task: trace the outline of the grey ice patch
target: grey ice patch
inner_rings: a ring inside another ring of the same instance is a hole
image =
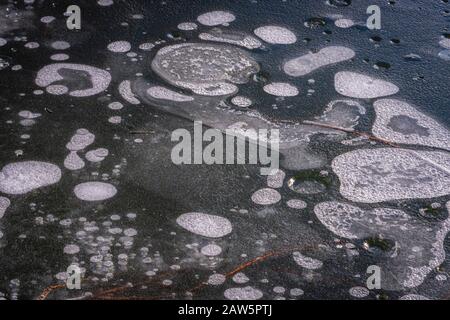
[[[362,105],[357,102],[350,100],[334,100],[328,104],[326,109],[320,117],[316,118],[316,122],[318,122],[346,129],[354,129],[354,127],[358,125],[360,116],[366,114],[366,110]],[[342,132],[334,130],[333,132],[337,134],[342,134]]]
[[[260,290],[250,286],[246,286],[248,287],[236,288],[230,288],[226,290],[225,289],[224,295],[226,299],[231,300],[257,300],[262,298],[264,294]]]
[[[403,199],[422,199],[438,197],[450,194],[450,154],[442,152],[417,151],[393,148],[379,148],[377,149],[362,149],[349,152],[335,158],[332,162],[333,171],[337,174],[340,180],[340,192],[346,198],[352,201],[368,203],[373,203]]]
[[[441,264],[445,258],[444,241],[450,228],[450,219],[435,224],[430,227],[424,221],[409,215],[402,210],[387,208],[380,208],[365,210],[350,204],[332,201],[320,203],[314,207],[314,212],[323,225],[337,236],[349,239],[368,239],[379,236],[393,244],[388,248],[378,248],[386,258],[378,262],[381,272],[381,288],[389,290],[397,290],[416,287],[422,283],[430,272]]]
[[[190,213],[186,213],[179,216],[176,221],[178,225],[187,230],[195,234],[206,237],[214,238],[218,238],[226,236],[232,232],[232,226],[230,221],[224,217],[202,213],[194,212]]]
[[[192,43],[185,43],[164,47],[158,51],[152,63],[152,68],[158,75],[171,84],[175,86],[191,90],[195,93],[201,95],[209,95],[214,96],[231,94],[237,92],[237,88],[234,84],[242,84],[247,83],[250,75],[259,71],[259,65],[243,50],[230,46],[226,46],[214,44]]]
[[[450,39],[446,38],[445,38],[441,40],[440,39],[439,45],[444,48],[446,49],[450,49]]]
[[[73,255],[74,254],[79,253],[80,249],[79,246],[78,246],[74,244],[69,244],[64,247],[64,250],[63,250],[65,254]]]
[[[265,85],[262,89],[268,94],[280,97],[293,97],[298,95],[299,94],[299,90],[294,86],[288,83],[280,82],[276,82]]]
[[[117,192],[116,187],[111,184],[102,182],[87,182],[76,185],[74,189],[74,193],[77,198],[84,201],[101,201],[109,199],[115,196]]]
[[[222,252],[222,248],[219,246],[215,244],[209,244],[201,248],[201,253],[206,256],[216,256],[221,254]]]
[[[252,101],[248,98],[243,96],[234,96],[231,101],[234,105],[242,108],[246,108],[251,106],[252,105]]]
[[[249,49],[256,49],[262,46],[262,42],[254,37],[241,32],[231,31],[227,30],[223,30],[219,28],[214,28],[210,30],[210,31],[198,34],[200,39],[206,41],[213,41],[218,42],[227,43],[243,47]]]
[[[284,45],[296,43],[297,39],[295,34],[287,28],[279,26],[267,25],[269,26],[263,26],[258,28],[254,30],[254,34],[260,38],[264,41],[268,43],[275,44],[284,44]]]
[[[82,64],[62,63],[58,63],[44,66],[38,73],[35,81],[38,86],[42,87],[46,87],[57,81],[63,81],[66,79],[59,72],[66,69],[74,71],[83,72],[88,74],[92,87],[87,89],[75,90],[69,92],[69,95],[75,97],[83,97],[95,95],[107,89],[111,80],[111,76],[109,72],[98,68]]]
[[[422,295],[414,294],[407,294],[409,295],[405,295],[399,298],[399,300],[430,300],[429,298]]]
[[[0,196],[0,220],[3,217],[6,211],[10,205],[11,203],[9,199],[5,197]]]
[[[51,163],[36,161],[25,161],[21,162],[11,163],[3,167],[2,171],[0,171],[0,192],[8,194],[17,195],[25,194],[39,188],[55,184],[61,180],[61,171],[59,167]]]
[[[313,270],[320,269],[323,265],[323,263],[319,260],[309,257],[302,255],[300,252],[296,251],[297,252],[293,252],[293,257],[295,262],[300,266],[306,269]]]
[[[257,191],[251,196],[252,201],[257,204],[262,205],[271,205],[277,203],[281,200],[281,196],[279,192],[273,189],[269,188],[265,188]]]
[[[349,19],[342,18],[335,21],[335,24],[337,27],[346,29],[351,27],[355,25],[354,21],[350,19]]]
[[[381,97],[395,94],[400,90],[397,86],[389,82],[353,72],[344,71],[342,72],[338,72],[335,76],[335,88],[337,92],[345,96],[356,98],[361,98],[368,99]]]
[[[95,163],[103,161],[109,154],[109,153],[108,149],[104,148],[99,148],[87,152],[85,156],[88,161],[91,162]]]
[[[346,47],[340,46],[330,46],[322,49],[316,53],[309,53],[300,57],[287,61],[283,66],[284,72],[289,75],[294,77],[298,77],[306,75],[318,69],[328,65],[334,64],[345,61],[351,59],[355,56],[355,52],[351,49]]]
[[[359,286],[355,287],[353,287],[349,289],[349,292],[352,297],[359,298],[364,298],[368,296],[369,296],[370,292],[367,288]]]
[[[235,20],[235,16],[230,12],[226,11],[212,11],[200,15],[198,16],[197,21],[204,25],[209,26],[215,26],[228,24],[234,21]]]
[[[214,274],[210,276],[207,282],[207,284],[211,285],[216,286],[223,284],[226,280],[226,276],[222,274]]]
[[[376,113],[376,119],[372,131],[375,136],[395,143],[412,144],[435,147],[450,150],[450,132],[435,120],[420,112],[412,106],[405,102],[392,99],[383,99],[375,102],[374,106]]]
[[[244,284],[251,280],[243,273],[241,272],[239,272],[235,274],[232,279],[235,283],[240,284]]]

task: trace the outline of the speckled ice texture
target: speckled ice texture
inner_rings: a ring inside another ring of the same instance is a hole
[[[336,73],[335,77],[335,88],[338,93],[348,97],[370,99],[393,95],[397,93],[399,89],[396,85],[390,82],[354,72],[344,71]]]
[[[231,222],[227,219],[223,217],[209,214],[194,212],[192,213],[187,213],[183,214],[176,219],[177,223],[183,228],[195,234],[206,237],[214,238],[218,238],[226,236],[232,232],[232,227]]]
[[[340,182],[340,191],[343,196],[351,201],[367,203],[373,203],[404,199],[422,199],[438,197],[450,194],[450,154],[446,152],[424,151],[418,151],[395,148],[379,148],[375,149],[361,149],[352,151],[336,157],[332,162],[333,171],[338,175]]]

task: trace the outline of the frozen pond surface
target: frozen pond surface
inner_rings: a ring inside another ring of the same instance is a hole
[[[135,299],[447,299],[449,294],[450,168],[449,4],[445,1],[372,1],[383,10],[382,29],[371,31],[365,27],[367,6],[360,1],[223,1],[217,4],[207,2],[79,1],[82,12],[81,31],[69,31],[63,14],[71,1],[40,1],[0,5],[0,299],[122,298]],[[259,165],[176,165],[171,162],[172,132],[180,127],[194,133],[193,119],[219,130],[280,129],[282,166],[269,177],[261,175]],[[71,265],[78,266],[82,273],[81,290],[67,290],[64,285]],[[381,289],[367,289],[368,268],[375,265],[381,269]]]

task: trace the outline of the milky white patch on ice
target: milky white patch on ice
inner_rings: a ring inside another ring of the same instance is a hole
[[[70,44],[66,41],[56,41],[51,44],[51,47],[56,50],[65,50],[69,48],[70,48]]]
[[[316,117],[315,121],[325,124],[341,128],[348,129],[354,129],[355,126],[358,125],[360,117],[366,113],[366,109],[362,105],[357,102],[350,100],[334,100],[329,103],[321,116]],[[330,129],[330,133],[337,134],[344,134],[340,131]]]
[[[46,87],[47,94],[48,93],[54,95],[61,95],[66,94],[69,90],[66,86],[62,85],[50,85]]]
[[[350,19],[346,19],[342,18],[335,21],[335,25],[340,28],[349,28],[355,25],[354,21]]]
[[[222,250],[223,249],[219,246],[215,244],[209,244],[201,248],[201,253],[206,256],[216,256],[221,254]]]
[[[285,27],[269,25],[270,26],[263,26],[258,28],[254,30],[254,34],[260,38],[264,41],[268,43],[275,44],[292,44],[296,42],[297,38],[295,34],[291,31]]]
[[[40,117],[43,115],[40,113],[34,113],[28,110],[23,110],[18,113],[18,114],[21,118],[28,119],[35,119]]]
[[[230,12],[224,11],[212,11],[200,15],[197,19],[201,24],[208,26],[214,26],[226,24],[233,22],[235,20],[235,16]]]
[[[77,198],[84,201],[100,201],[112,198],[116,195],[117,191],[116,187],[108,183],[100,182],[86,182],[77,185],[74,189],[74,192]]]
[[[7,40],[3,38],[0,38],[0,47],[1,47],[7,44]]]
[[[7,209],[10,205],[11,204],[9,199],[5,197],[0,196],[0,220],[3,217]]]
[[[359,286],[357,287],[353,287],[349,289],[349,291],[350,295],[356,298],[362,298],[367,297],[370,293],[370,292],[367,288]]]
[[[284,171],[280,169],[275,169],[271,174],[267,176],[267,186],[270,188],[281,188],[283,185],[286,175]]]
[[[120,116],[113,116],[109,118],[108,121],[109,123],[116,124],[120,124],[122,121],[122,117]]]
[[[235,274],[232,279],[235,283],[240,284],[244,284],[251,280],[243,273],[241,272],[239,272]]]
[[[257,204],[262,205],[271,205],[276,203],[280,201],[281,197],[280,193],[276,190],[269,188],[265,188],[257,191],[251,196],[252,201]]]
[[[176,221],[178,225],[187,230],[195,234],[207,237],[216,238],[222,237],[227,235],[232,232],[232,226],[230,221],[224,217],[202,213],[194,212],[190,213],[186,213],[179,216]]]
[[[190,22],[184,22],[177,25],[178,29],[185,31],[189,31],[196,30],[198,27],[196,23]]]
[[[92,144],[95,140],[95,135],[90,132],[86,129],[82,128],[77,130],[75,134],[71,137],[70,141],[66,146],[67,149],[71,151],[77,151],[85,149],[87,147]]]
[[[65,254],[70,254],[70,255],[74,254],[79,253],[80,249],[79,246],[78,246],[74,244],[70,244],[65,246],[63,251],[64,251]]]
[[[376,250],[383,252],[388,259],[379,262],[382,274],[381,281],[382,289],[396,290],[406,287],[411,288],[420,285],[431,271],[440,265],[445,259],[444,241],[450,229],[450,219],[437,223],[424,225],[423,220],[418,218],[414,215],[410,215],[402,210],[387,208],[363,209],[350,204],[332,201],[320,203],[314,207],[314,212],[323,225],[339,237],[350,239],[369,239],[379,235],[392,243],[389,249],[386,244]]]
[[[131,50],[131,44],[127,41],[116,41],[109,44],[108,43],[107,49],[112,52],[119,53],[123,53],[127,52]]]
[[[397,86],[389,82],[353,72],[344,71],[342,72],[338,72],[335,76],[335,88],[337,92],[345,96],[356,98],[365,98],[369,99],[392,95],[397,93],[400,90]]]
[[[92,150],[87,152],[85,156],[88,161],[94,163],[103,161],[109,154],[109,153],[108,149],[104,148],[97,148],[99,149]]]
[[[355,52],[351,49],[346,47],[340,46],[330,46],[322,49],[316,53],[309,53],[300,57],[287,61],[283,66],[284,72],[289,75],[294,77],[298,77],[306,75],[322,67],[329,65],[334,64],[345,61],[351,59],[355,56]]]
[[[271,95],[282,97],[291,97],[296,96],[299,94],[299,90],[294,86],[288,83],[280,82],[276,82],[265,85],[262,89],[267,93]]]
[[[430,300],[430,299],[424,296],[416,294],[407,294],[409,295],[405,295],[399,298],[399,300]]]
[[[230,288],[226,290],[225,289],[224,295],[226,299],[231,300],[257,300],[262,298],[264,294],[260,290],[250,286],[246,286],[248,287],[236,288]]]
[[[248,98],[243,96],[234,96],[231,101],[234,105],[242,108],[246,108],[252,105],[252,101]]]
[[[226,280],[226,276],[222,274],[214,274],[210,276],[207,282],[210,285],[215,285],[215,286],[223,284]]]
[[[259,71],[259,65],[244,51],[236,47],[205,43],[183,43],[164,47],[158,51],[152,63],[152,68],[158,75],[171,84],[175,86],[192,90],[195,94],[211,96],[228,95],[237,92],[238,89],[235,84],[243,84],[247,82],[250,75]]]
[[[72,170],[73,171],[82,169],[85,165],[85,163],[77,153],[76,151],[71,151],[66,157],[64,161],[64,165],[68,170]]]
[[[108,104],[108,108],[112,110],[120,110],[124,107],[122,103],[118,102],[112,102]]]
[[[415,108],[407,103],[402,101],[391,99],[383,99],[375,102],[374,106],[376,113],[376,119],[372,131],[375,136],[395,143],[413,144],[436,147],[450,150],[450,132],[435,120],[420,112]]]
[[[288,200],[287,203],[286,203],[289,208],[296,209],[305,209],[307,207],[307,203],[305,201],[297,199],[290,199],[292,200]]]
[[[156,86],[148,88],[146,93],[152,97],[156,99],[168,100],[178,102],[183,102],[192,101],[195,99],[191,97],[183,94],[181,94],[167,88],[160,86]]]
[[[54,54],[50,56],[50,59],[54,61],[64,61],[69,59],[69,55],[60,53],[58,54]]]
[[[98,5],[103,6],[110,6],[114,4],[114,1],[112,0],[99,0],[97,1]]]
[[[119,85],[119,92],[122,97],[123,98],[128,102],[131,104],[136,105],[140,104],[140,102],[136,97],[132,91],[131,86],[131,82],[128,80],[123,80]]]
[[[54,184],[60,181],[61,177],[61,171],[59,167],[51,163],[36,161],[26,161],[22,162],[18,162],[7,164],[0,172],[0,192],[8,194],[25,194],[34,190],[40,188]]]
[[[337,174],[340,180],[340,192],[347,199],[358,202],[372,203],[404,199],[419,199],[439,197],[450,194],[450,154],[443,152],[417,151],[393,148],[380,148],[376,149],[365,149],[355,150],[336,157],[332,162],[333,171]]]
[[[442,39],[439,43],[440,46],[446,49],[450,49],[450,39],[444,38],[446,39]]]
[[[83,97],[95,95],[107,89],[111,80],[111,75],[107,71],[90,66],[81,64],[63,63],[57,63],[43,67],[38,73],[35,81],[38,86],[42,87],[46,87],[57,81],[63,81],[64,77],[58,72],[61,70],[68,69],[70,70],[88,73],[92,87],[87,89],[76,90],[69,92],[69,95],[76,97]]]
[[[313,270],[319,269],[323,266],[322,262],[316,259],[302,255],[301,253],[296,251],[293,254],[294,261],[300,266],[306,269]]]
[[[209,31],[201,33],[199,34],[199,38],[206,41],[213,41],[218,42],[227,43],[243,47],[249,49],[255,49],[261,47],[263,43],[256,38],[247,34],[240,32],[225,30],[218,28],[214,28]]]
[[[52,22],[56,19],[54,16],[45,16],[41,18],[40,21],[45,24],[48,24]]]

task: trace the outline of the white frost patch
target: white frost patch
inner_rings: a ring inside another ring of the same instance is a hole
[[[271,83],[264,86],[263,90],[267,93],[271,95],[282,97],[291,97],[296,96],[299,94],[299,90],[294,86],[288,83],[278,82],[274,82],[276,83]]]
[[[340,180],[340,192],[347,199],[358,202],[371,203],[403,199],[422,199],[438,197],[450,194],[450,154],[443,152],[417,151],[393,148],[380,148],[376,149],[365,149],[355,150],[336,157],[332,162],[333,171],[337,174]]]
[[[381,97],[395,94],[400,90],[397,86],[389,82],[383,80],[372,78],[372,77],[352,72],[345,71],[339,72],[335,75],[335,88],[337,92],[345,96],[356,98],[361,98],[368,99]]]
[[[291,76],[296,77],[303,76],[308,74],[322,67],[333,64],[345,61],[351,59],[355,56],[355,52],[351,49],[346,47],[340,46],[330,46],[322,49],[316,53],[310,53],[294,59],[290,60],[284,64],[283,69],[285,73]]]
[[[255,35],[262,39],[264,41],[268,43],[275,44],[292,44],[297,41],[297,37],[293,32],[286,28],[279,26],[274,26],[271,25],[267,26],[263,26],[258,28],[254,30]]]
[[[442,39],[439,43],[440,46],[446,49],[450,49],[450,39],[444,38],[446,39]]]
[[[267,176],[267,186],[270,188],[281,188],[283,185],[286,175],[284,171],[280,169],[276,169],[272,171],[271,174]]]
[[[206,256],[216,256],[221,254],[222,252],[222,248],[219,246],[215,244],[210,244],[201,248],[201,253]]]
[[[57,53],[59,54],[54,54],[50,56],[50,59],[54,61],[64,61],[69,59],[69,55],[61,53]]]
[[[110,6],[114,4],[114,1],[112,0],[98,0],[97,3],[100,6]]]
[[[286,203],[289,208],[296,209],[305,209],[307,207],[307,203],[305,201],[298,199],[290,199],[292,200],[288,200],[287,203]]]
[[[64,247],[64,253],[67,254],[71,255],[79,253],[80,250],[79,246],[78,246],[74,244],[69,244]]]
[[[178,29],[185,31],[189,31],[196,30],[198,27],[196,23],[190,22],[184,22],[177,25]]]
[[[252,101],[248,98],[243,96],[234,96],[231,101],[234,105],[242,108],[246,108],[251,106],[252,105]]]
[[[413,144],[436,147],[450,150],[450,132],[436,121],[422,113],[412,106],[405,102],[392,99],[384,99],[375,101],[374,106],[376,113],[376,119],[372,131],[375,136],[396,143]]]
[[[35,81],[38,86],[42,87],[46,87],[57,81],[63,81],[64,77],[60,75],[59,71],[63,69],[69,69],[71,70],[85,72],[89,74],[92,87],[87,89],[76,90],[69,92],[69,96],[80,97],[85,97],[97,94],[107,89],[111,80],[111,76],[109,72],[98,68],[82,64],[62,63],[57,63],[43,67],[38,73]]]
[[[127,41],[116,41],[109,44],[108,43],[107,49],[112,52],[117,53],[125,53],[131,50],[131,44]]]
[[[69,48],[70,48],[70,44],[66,41],[56,41],[51,44],[51,47],[56,50],[65,50]]]
[[[119,92],[123,99],[130,103],[131,104],[136,105],[140,104],[140,102],[136,97],[132,91],[131,86],[131,82],[128,80],[123,80],[119,85]]]
[[[76,151],[71,151],[66,157],[64,161],[64,166],[69,170],[73,171],[82,169],[85,165],[85,163],[77,153]]]
[[[77,151],[85,149],[87,147],[92,144],[95,140],[95,135],[90,132],[86,129],[82,128],[77,130],[75,134],[71,138],[70,142],[66,145],[66,148],[71,151]]]
[[[367,288],[359,286],[357,287],[353,287],[349,289],[349,294],[354,297],[357,298],[362,298],[367,297],[370,293],[370,292]]]
[[[269,188],[265,188],[257,191],[251,196],[252,201],[257,204],[262,205],[271,205],[276,203],[280,201],[281,197],[280,193],[276,190]]]
[[[355,25],[354,21],[350,19],[347,19],[343,18],[335,21],[335,26],[339,27],[340,28],[349,28]]]
[[[300,252],[294,252],[293,255],[294,261],[300,266],[306,269],[313,270],[319,269],[323,266],[322,262],[316,259],[302,255]]]
[[[232,279],[235,283],[240,284],[244,284],[251,280],[243,273],[241,272],[239,272],[235,274]]]
[[[399,298],[399,300],[430,300],[429,298],[421,295],[415,294],[407,294],[409,295],[405,295]]]
[[[103,161],[109,154],[109,153],[108,149],[104,148],[97,148],[99,149],[92,150],[88,152],[87,152],[85,156],[88,161],[91,162],[95,163]]]
[[[213,285],[215,286],[223,284],[226,280],[226,276],[222,274],[214,274],[210,276],[207,282],[209,285]]]
[[[108,183],[98,182],[88,182],[79,184],[74,188],[74,192],[77,198],[84,201],[100,201],[112,198],[116,195],[117,191],[116,187]]]
[[[8,194],[25,194],[34,190],[40,188],[54,184],[60,181],[61,177],[61,171],[59,167],[51,163],[35,161],[26,161],[22,162],[18,162],[9,164],[3,167],[2,171],[0,173],[0,192]]]
[[[3,217],[7,209],[10,205],[11,204],[9,199],[5,197],[0,196],[0,220]]]
[[[181,94],[167,88],[160,86],[155,86],[148,89],[147,89],[146,93],[152,97],[156,99],[168,100],[178,102],[185,102],[192,101],[195,99],[191,97],[183,94]]]
[[[258,289],[248,286],[246,287],[240,288],[230,288],[226,290],[225,289],[224,295],[226,299],[231,300],[257,300],[262,298],[263,296],[263,292]]]
[[[197,19],[201,24],[208,26],[215,26],[227,24],[232,22],[235,20],[235,16],[230,12],[224,11],[212,11],[200,15]]]
[[[191,213],[186,213],[179,216],[176,221],[181,227],[195,234],[207,237],[216,238],[222,237],[227,235],[232,232],[232,226],[230,221],[224,217],[202,213],[193,212]]]

